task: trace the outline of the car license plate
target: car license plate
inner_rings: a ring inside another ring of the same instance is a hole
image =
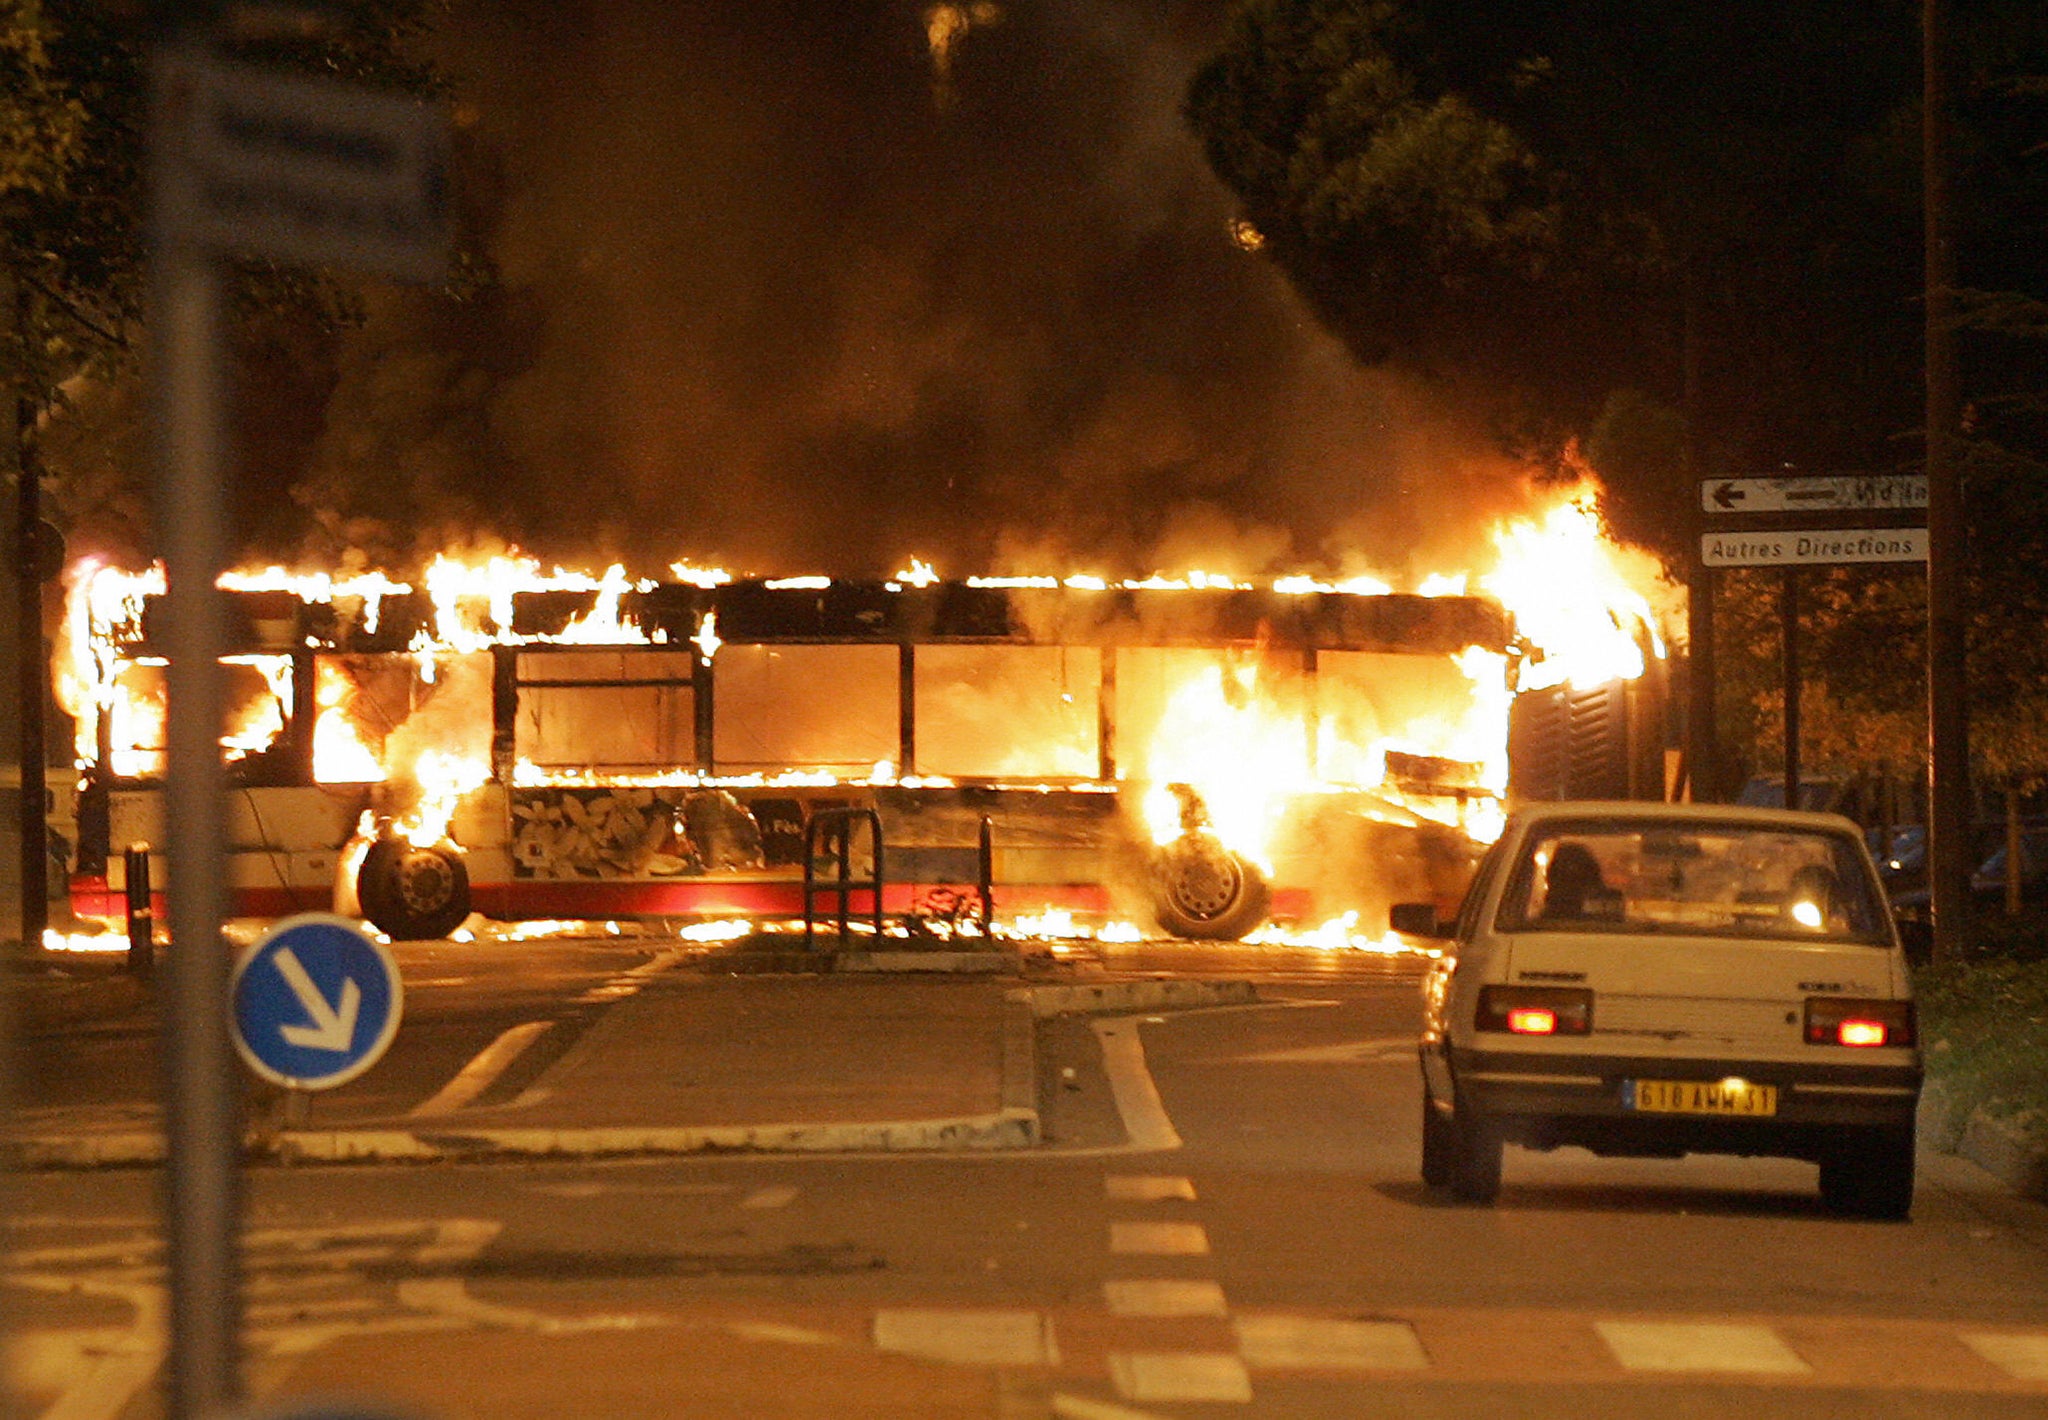
[[[1627,1108],[1642,1112],[1753,1116],[1770,1116],[1776,1113],[1777,1091],[1773,1085],[1728,1081],[1694,1081],[1636,1080],[1624,1082],[1624,1103]]]

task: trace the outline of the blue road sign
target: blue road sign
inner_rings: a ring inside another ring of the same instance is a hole
[[[241,955],[230,990],[235,1043],[246,1064],[261,1078],[293,1089],[316,1090],[339,1086],[363,1073],[381,1057],[396,1033],[402,1010],[402,982],[389,949],[349,919],[311,912],[278,922]]]

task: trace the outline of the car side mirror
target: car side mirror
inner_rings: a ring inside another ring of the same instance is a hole
[[[1438,920],[1435,903],[1402,903],[1393,905],[1389,912],[1389,924],[1392,931],[1405,935],[1434,939],[1445,939],[1453,935],[1453,924]]]

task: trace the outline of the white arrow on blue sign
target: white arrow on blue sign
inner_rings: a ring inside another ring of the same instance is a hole
[[[391,1044],[401,1018],[403,991],[397,965],[387,946],[348,919],[311,912],[279,921],[243,953],[235,972],[231,992],[231,1015],[237,1049],[251,1070],[265,1080],[293,1089],[318,1090],[342,1085],[370,1068]]]

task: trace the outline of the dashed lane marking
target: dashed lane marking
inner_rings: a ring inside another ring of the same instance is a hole
[[[1134,1410],[1117,1404],[1055,1392],[1049,1400],[1052,1414],[1062,1420],[1158,1420],[1152,1413]]]
[[[1196,1192],[1190,1179],[1176,1176],[1110,1175],[1105,1178],[1105,1196],[1112,1202],[1148,1202],[1172,1200],[1195,1200]]]
[[[1965,1332],[1958,1339],[1983,1359],[2015,1379],[2026,1380],[2048,1380],[2048,1335],[1974,1332]]]
[[[737,1205],[743,1209],[756,1210],[780,1209],[789,1205],[799,1194],[799,1188],[791,1185],[772,1185],[755,1190]]]
[[[1115,1279],[1104,1282],[1105,1303],[1111,1315],[1123,1317],[1222,1317],[1228,1314],[1227,1302],[1220,1284],[1206,1280],[1158,1279]]]
[[[470,1061],[438,1092],[412,1109],[409,1114],[418,1116],[448,1113],[469,1104],[506,1070],[523,1051],[555,1023],[550,1020],[523,1022],[504,1031]]]
[[[1730,1372],[1754,1374],[1805,1375],[1812,1369],[1768,1327],[1760,1325],[1681,1322],[1634,1322],[1596,1321],[1593,1326],[1621,1366],[1629,1370],[1667,1372]]]
[[[876,1349],[928,1360],[971,1365],[1025,1366],[1058,1364],[1059,1355],[1051,1323],[1038,1311],[1007,1309],[886,1309],[875,1312],[873,1334]]]
[[[1250,1378],[1240,1357],[1226,1352],[1173,1352],[1165,1353],[1112,1353],[1108,1359],[1112,1382],[1123,1398],[1143,1402],[1180,1402],[1209,1401],[1247,1403],[1252,1397]]]
[[[1127,1255],[1204,1255],[1210,1251],[1205,1229],[1200,1224],[1184,1222],[1140,1221],[1112,1221],[1109,1226],[1111,1253]]]
[[[1241,1357],[1249,1368],[1263,1370],[1289,1369],[1398,1371],[1426,1369],[1431,1363],[1412,1326],[1405,1322],[1365,1321],[1274,1314],[1242,1315],[1232,1319]]]

